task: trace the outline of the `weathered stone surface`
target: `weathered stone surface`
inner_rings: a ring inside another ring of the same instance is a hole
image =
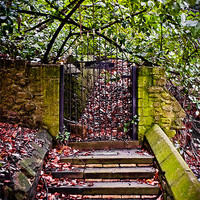
[[[170,105],[163,104],[162,109],[162,110],[167,111],[172,111],[172,106]]]
[[[29,191],[31,187],[31,183],[27,177],[21,172],[16,172],[13,177],[14,178],[13,182],[14,180],[14,190],[17,191],[21,191],[25,193]]]
[[[172,123],[171,122],[171,119],[169,118],[161,118],[161,123],[168,124]]]
[[[30,99],[31,97],[31,95],[25,92],[19,92],[18,91],[17,98],[24,99]]]
[[[18,163],[21,168],[22,168],[25,175],[31,178],[32,178],[36,175],[36,171],[34,169],[39,167],[41,163],[39,159],[36,159],[36,158],[32,156],[33,157],[27,158],[26,158],[22,160]]]
[[[155,106],[156,108],[161,106],[161,103],[159,102],[154,102],[153,104],[154,108]]]
[[[50,132],[55,136],[59,133],[59,91],[60,65],[44,65],[40,64],[36,65],[32,64],[27,65],[27,61],[15,61],[5,60],[0,63],[5,67],[0,67],[0,77],[1,83],[0,93],[2,98],[0,100],[0,105],[1,109],[4,105],[4,111],[5,112],[1,113],[0,120],[6,120],[15,123],[19,123],[24,126],[33,127],[31,128],[40,127],[47,127]]]
[[[155,77],[153,81],[153,85],[158,86],[164,86],[166,83],[166,78],[164,77],[156,76],[155,74],[154,78]]]
[[[159,93],[163,91],[163,88],[158,86],[151,86],[153,87],[149,87],[148,91],[151,93]]]
[[[143,67],[138,67],[138,92],[137,96],[138,100],[138,113],[140,116],[141,121],[137,124],[140,126],[149,126],[150,122],[158,123],[162,128],[166,130],[169,137],[174,135],[174,130],[182,128],[182,120],[185,116],[185,114],[179,103],[177,101],[166,89],[165,85],[166,81],[165,72],[164,74],[165,69],[161,67]],[[144,129],[140,128],[138,131],[138,138],[142,140],[145,133]],[[149,121],[144,118],[149,117],[154,119]]]
[[[170,118],[173,120],[175,116],[175,114],[171,111],[165,111],[165,109],[162,113],[163,117]]]
[[[141,87],[149,86],[149,77],[145,76],[139,76],[138,79],[138,86]]]
[[[153,67],[152,70],[152,74],[159,75],[164,75],[165,73],[165,68],[156,66],[157,67]]]
[[[52,144],[52,138],[49,133],[45,130],[41,129],[37,134],[37,140],[41,141],[42,145],[42,147],[39,146],[35,143],[30,143],[33,148],[32,156],[19,161],[19,165],[22,172],[18,172],[15,174],[14,183],[15,184],[14,191],[15,198],[18,200],[22,200],[26,199],[33,200],[35,199],[36,189],[43,163],[43,160],[46,153],[50,148]]]
[[[200,195],[200,184],[195,176],[190,169],[181,156],[177,151],[169,139],[163,131],[158,125],[154,125],[145,135],[148,142],[160,166],[162,171],[165,172],[165,177],[169,186],[170,187],[173,194],[174,199],[179,200],[192,200],[190,199],[198,200]]]
[[[34,103],[29,103],[25,105],[25,109],[28,111],[31,111],[35,109],[36,107]]]
[[[169,93],[165,92],[164,91],[161,95],[163,99],[167,100],[171,99],[171,95]]]
[[[176,132],[175,130],[164,130],[166,134],[169,138],[173,138],[175,136]]]

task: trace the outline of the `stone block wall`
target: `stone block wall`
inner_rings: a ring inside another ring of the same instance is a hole
[[[185,116],[185,113],[182,108],[178,102],[169,92],[165,87],[166,83],[165,70],[163,67],[153,67],[143,66],[137,68],[137,77],[138,75],[137,82],[138,86],[137,91],[137,95],[138,113],[140,116],[140,120],[138,124],[138,139],[142,142],[145,132],[151,128],[153,124],[158,124],[165,132],[169,137],[174,137],[176,129],[181,129],[183,126],[182,121]]]
[[[24,60],[0,60],[0,121],[7,121],[13,123],[17,123],[23,126],[35,128],[42,127],[46,129],[54,136],[58,134],[59,130],[59,92],[60,70],[60,65],[54,65],[30,64]]]

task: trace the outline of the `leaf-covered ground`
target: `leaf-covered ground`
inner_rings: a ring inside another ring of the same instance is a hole
[[[33,130],[28,128],[24,128],[17,125],[18,124],[0,123],[0,187],[5,185],[9,185],[12,186],[13,180],[13,176],[15,172],[20,171],[20,166],[19,168],[18,162],[25,157],[28,157],[32,155],[32,151],[34,150],[33,146],[30,144],[33,142],[37,143],[39,146],[43,146],[42,145],[41,141],[38,141],[35,136],[36,136],[37,130]],[[3,194],[0,194],[0,198],[1,196]]]
[[[186,113],[186,116],[184,120],[184,125],[186,127],[182,130],[177,130],[177,132],[173,140],[175,146],[197,178],[200,182],[200,111],[199,104],[194,104],[192,100],[190,99],[189,95],[186,95],[184,91],[184,87],[180,86],[175,86],[170,82],[168,82],[167,87],[167,88],[178,101],[179,102]],[[195,100],[200,101],[200,96]]]

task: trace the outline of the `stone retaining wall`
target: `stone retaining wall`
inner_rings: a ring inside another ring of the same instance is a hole
[[[7,121],[11,123],[16,123],[20,125],[33,128],[42,127],[46,129],[54,136],[58,134],[59,130],[59,92],[60,70],[60,65],[54,65],[30,64],[24,60],[0,60],[0,115],[0,121]]]
[[[140,116],[140,120],[138,124],[138,139],[143,142],[143,138],[146,131],[149,130],[152,125],[156,123],[160,125],[160,126],[165,132],[169,137],[174,137],[176,129],[181,129],[183,125],[182,121],[185,116],[185,113],[182,108],[178,102],[169,92],[165,87],[166,83],[165,70],[163,67],[150,67],[145,66],[137,68],[137,77],[138,75],[137,82],[138,86],[137,95],[138,113]]]

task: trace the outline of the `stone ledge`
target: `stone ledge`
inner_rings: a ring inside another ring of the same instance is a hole
[[[160,127],[159,125],[155,124],[145,135],[150,147],[153,152],[162,171],[165,175],[167,182],[175,200],[199,200],[200,194],[200,184],[197,179],[188,166],[171,142],[165,133]]]
[[[39,180],[40,174],[42,169],[43,163],[44,158],[47,152],[51,147],[52,143],[52,138],[48,133],[48,132],[44,130],[40,130],[36,135],[36,139],[42,143],[43,143],[43,146],[41,147],[37,144],[34,142],[31,143],[31,145],[34,149],[32,152],[32,156],[20,160],[18,164],[20,168],[20,171],[17,171],[14,175],[13,181],[14,186],[13,197],[7,199],[25,200],[24,199],[34,200],[35,198],[37,187]]]

